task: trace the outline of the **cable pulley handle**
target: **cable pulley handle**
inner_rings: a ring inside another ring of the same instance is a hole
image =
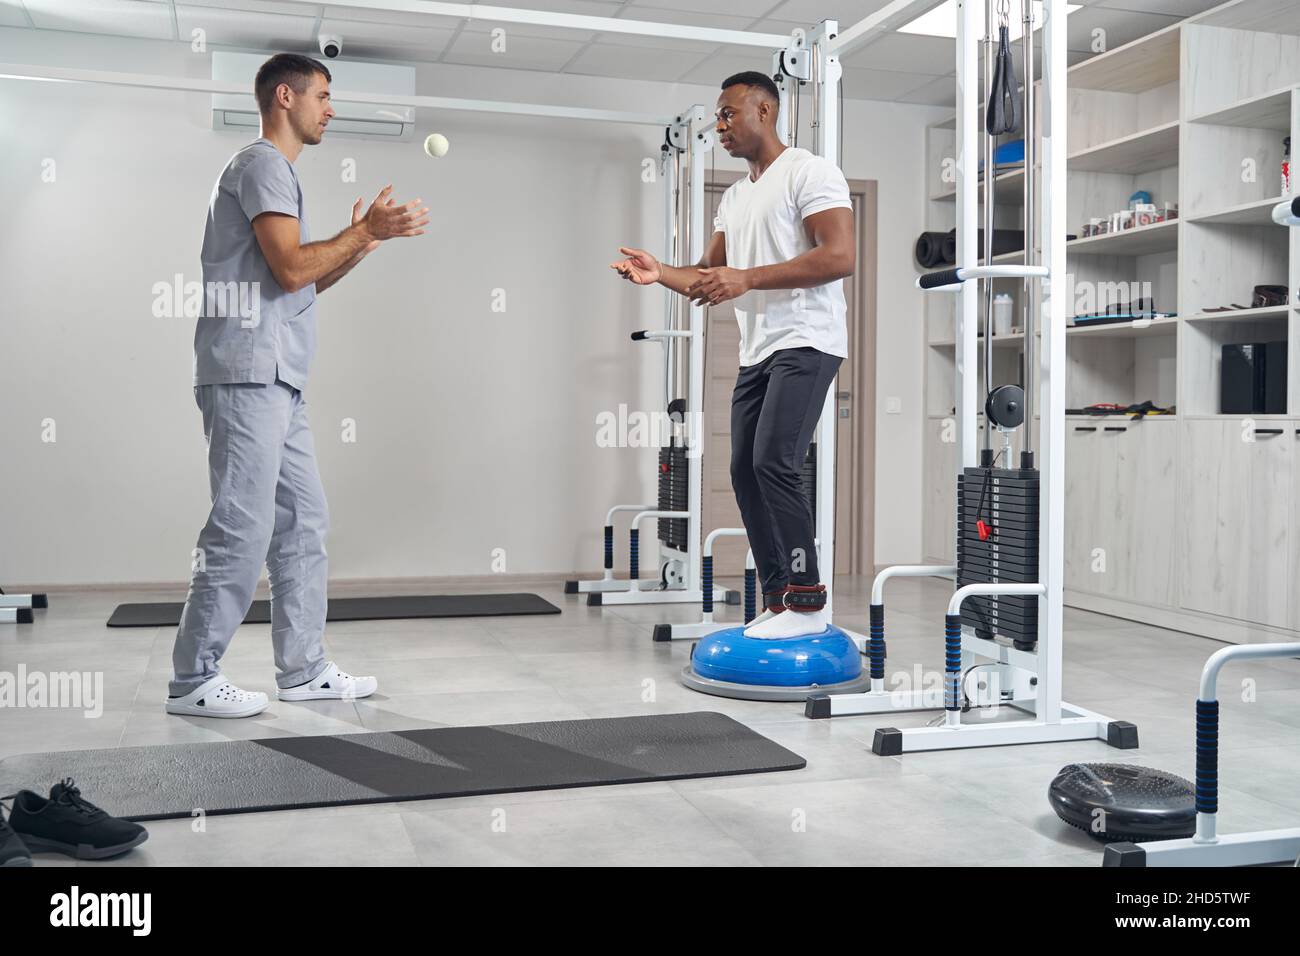
[[[1022,108],[1015,76],[1008,28],[1005,23],[999,27],[999,38],[986,115],[986,132],[992,136],[1012,133],[1020,129]]]
[[[953,268],[923,274],[918,277],[917,284],[918,288],[925,290],[938,288],[961,283],[963,279],[959,268]]]

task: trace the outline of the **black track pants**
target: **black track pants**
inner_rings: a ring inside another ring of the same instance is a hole
[[[802,466],[828,390],[843,359],[809,347],[779,350],[759,364],[740,368],[733,395],[731,418],[731,475],[732,483],[764,592],[782,591],[787,584],[814,585],[820,583],[816,551],[814,521],[803,487]]]

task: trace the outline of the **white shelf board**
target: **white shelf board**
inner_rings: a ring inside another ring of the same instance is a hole
[[[1178,236],[1178,219],[1173,219],[1097,236],[1083,237],[1066,243],[1067,255],[1125,255],[1138,256],[1171,251],[1177,248]]]
[[[1067,158],[1067,170],[1129,174],[1135,174],[1177,165],[1179,158],[1179,122],[1175,120],[1073,152]]]
[[[1086,337],[1133,338],[1153,336],[1172,335],[1176,333],[1179,318],[1175,316],[1170,318],[1152,319],[1147,326],[1134,325],[1138,320],[1083,326],[1067,326],[1067,335]]]
[[[1180,36],[1178,23],[1076,64],[1067,71],[1068,87],[1129,93],[1139,93],[1179,81]]]
[[[1225,107],[1189,118],[1189,122],[1203,124],[1264,129],[1287,133],[1290,131],[1292,89],[1288,87],[1276,91],[1246,98]]]
[[[1289,308],[1285,306],[1275,306],[1234,310],[1213,313],[1201,312],[1194,313],[1183,316],[1184,320],[1192,322],[1209,322],[1240,321],[1274,317],[1286,317]]]
[[[1021,205],[1023,200],[1024,169],[1022,167],[997,173],[994,178],[994,186],[995,202],[999,205]],[[952,184],[950,188],[942,192],[931,195],[930,200],[938,202],[956,202],[956,184]],[[981,177],[977,192],[981,205],[983,196],[983,181]]]
[[[992,341],[995,348],[1012,348],[1023,345],[1024,336],[1022,332],[1002,335],[995,334]],[[931,347],[947,349],[955,349],[955,341],[946,339],[928,342]],[[977,345],[983,345],[983,336],[977,338]]]
[[[1272,209],[1286,198],[1279,196],[1239,204],[1208,213],[1185,217],[1190,222],[1241,225],[1256,225],[1276,227],[1271,215]]]

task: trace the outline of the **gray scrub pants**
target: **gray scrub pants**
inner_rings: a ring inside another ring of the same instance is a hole
[[[279,381],[269,386],[256,383],[205,385],[194,388],[208,446],[208,463],[212,508],[198,541],[199,552],[173,651],[174,676],[168,694],[181,697],[220,673],[220,661],[249,608],[264,564],[268,570],[271,592],[271,630],[279,688],[293,687],[314,679],[326,666],[322,644],[327,605],[327,552],[328,510],[301,391]]]

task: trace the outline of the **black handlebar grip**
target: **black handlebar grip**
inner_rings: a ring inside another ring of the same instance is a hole
[[[921,274],[919,281],[920,289],[931,289],[959,283],[962,281],[959,276],[959,269],[955,268]]]
[[[1291,207],[1291,215],[1294,217],[1300,218],[1300,195],[1298,195],[1292,200]]]
[[[631,333],[631,341],[641,341],[646,339],[648,334],[647,330],[639,330]]]

